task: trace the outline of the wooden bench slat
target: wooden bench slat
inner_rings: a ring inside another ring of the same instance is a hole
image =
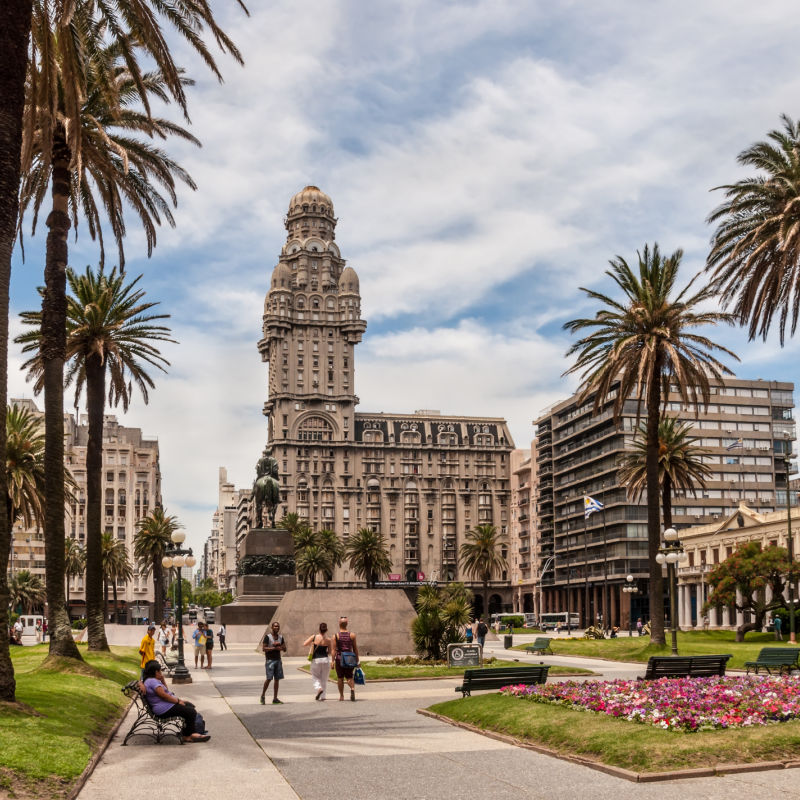
[[[719,655],[671,656],[653,656],[649,659],[645,673],[639,680],[652,680],[660,678],[703,677],[719,675],[724,676],[727,662],[732,657],[729,653]]]
[[[764,647],[760,652],[755,661],[746,662],[745,667],[748,675],[752,669],[757,675],[762,667],[768,674],[772,674],[772,668],[777,668],[779,675],[785,670],[787,675],[791,673],[791,669],[800,669],[800,648],[786,647]]]
[[[461,692],[463,697],[470,695],[472,689],[492,689],[515,683],[523,683],[528,685],[545,683],[549,669],[549,665],[538,665],[509,668],[490,668],[465,671],[462,686],[456,687],[455,692]]]

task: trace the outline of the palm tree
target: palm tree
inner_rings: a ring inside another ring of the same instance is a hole
[[[40,421],[28,409],[20,408],[15,404],[7,407],[6,422],[7,439],[6,456],[8,490],[6,503],[7,509],[6,519],[10,529],[16,520],[21,518],[27,528],[42,524],[44,504],[44,433]]]
[[[305,589],[308,580],[310,583],[310,589],[316,589],[316,577],[319,572],[326,573],[331,570],[331,565],[329,553],[318,542],[305,547],[297,554],[295,563],[297,575],[303,579]]]
[[[84,386],[86,390],[88,425],[87,456],[87,546],[86,595],[89,650],[108,650],[104,627],[103,581],[101,560],[102,510],[102,446],[106,396],[106,376],[109,380],[108,401],[113,405],[121,403],[124,410],[128,410],[133,383],[139,388],[146,404],[153,380],[143,367],[149,364],[162,370],[167,362],[152,342],[171,340],[168,327],[152,324],[169,316],[148,313],[157,303],[143,301],[144,291],[136,287],[141,276],[129,282],[114,268],[107,274],[101,266],[96,272],[89,267],[81,274],[67,268],[67,279],[69,283],[66,354],[68,365],[66,384],[75,383],[75,403],[77,407]],[[31,329],[14,340],[23,344],[23,351],[34,354],[24,365],[37,380],[35,388],[40,388],[43,371],[40,353],[42,312],[25,312],[20,316]]]
[[[800,312],[800,122],[794,122],[788,115],[782,115],[782,130],[772,130],[767,135],[768,141],[758,142],[739,154],[737,161],[740,165],[758,170],[761,174],[716,188],[724,190],[726,200],[710,214],[708,223],[720,223],[713,235],[706,266],[720,290],[724,303],[730,305],[742,323],[747,323],[750,340],[760,336],[766,339],[775,315],[779,314],[778,326],[780,341],[783,346],[788,321],[791,335],[795,333]]]
[[[46,595],[44,586],[40,577],[27,570],[21,570],[11,579],[10,590],[12,606],[21,606],[23,613],[29,614],[42,605]]]
[[[333,576],[333,571],[340,566],[344,562],[345,549],[344,545],[335,532],[329,529],[321,529],[318,534],[320,545],[326,553],[328,557],[329,566],[323,572],[326,586]]]
[[[676,286],[682,251],[677,249],[670,257],[663,257],[656,243],[651,251],[647,244],[638,256],[638,267],[631,267],[620,255],[612,260],[606,273],[623,292],[622,302],[584,287],[580,289],[602,305],[594,317],[574,320],[565,324],[567,330],[586,334],[569,348],[567,356],[577,355],[575,363],[565,374],[580,373],[581,383],[579,403],[593,397],[595,412],[615,391],[614,414],[618,420],[626,400],[636,398],[638,418],[644,404],[646,411],[646,472],[650,593],[651,641],[664,644],[663,584],[661,566],[656,560],[661,536],[659,501],[659,449],[658,430],[664,397],[671,386],[675,386],[685,404],[707,404],[710,396],[710,378],[718,380],[731,371],[713,355],[717,350],[737,360],[735,353],[692,331],[703,326],[735,322],[733,315],[713,310],[714,289],[707,286],[691,293],[693,281],[678,291]]]
[[[279,527],[283,527],[291,533],[294,547],[296,565],[303,560],[303,554],[305,550],[319,545],[319,536],[306,522],[295,514],[288,514],[278,524]],[[307,588],[310,574],[307,570],[301,570],[298,568],[295,573],[303,580],[303,589]],[[284,521],[287,525],[283,525]]]
[[[162,561],[164,557],[166,548],[172,544],[171,535],[175,530],[183,527],[174,515],[167,515],[163,508],[157,507],[138,523],[138,530],[134,538],[134,555],[137,560],[139,571],[142,576],[146,577],[152,574],[154,585],[154,611],[151,619],[157,620],[163,618],[163,602],[164,598]]]
[[[355,535],[349,537],[345,549],[345,558],[349,560],[349,566],[358,577],[365,579],[367,588],[374,588],[375,581],[383,574],[388,573],[392,566],[385,537],[380,533],[367,528],[360,528]]]
[[[8,318],[11,259],[18,222],[18,197],[23,149],[23,117],[26,89],[38,88],[40,118],[64,121],[69,131],[78,131],[76,103],[70,103],[66,120],[58,114],[62,96],[56,88],[60,78],[70,98],[86,95],[84,74],[85,50],[75,47],[76,62],[66,70],[66,80],[58,74],[65,64],[52,56],[56,51],[41,30],[55,28],[75,18],[75,3],[70,0],[7,0],[3,6],[3,23],[0,27],[0,53],[4,53],[0,80],[0,401],[6,403],[8,366]],[[187,112],[184,84],[164,34],[163,23],[175,29],[221,81],[221,74],[207,44],[207,31],[221,51],[229,53],[242,64],[240,53],[215,20],[209,0],[192,0],[177,5],[149,0],[80,4],[93,13],[90,26],[104,30],[102,40],[118,40],[124,60],[137,88],[143,86],[143,77],[135,54],[138,47],[166,80],[168,94]],[[0,575],[0,700],[15,701],[15,681],[6,632],[8,584],[4,570]],[[51,652],[78,657],[64,617],[54,608],[50,607]],[[12,532],[0,514],[0,564],[8,560]],[[0,415],[0,464],[5,463],[5,418]],[[38,75],[29,65],[46,64],[49,70],[39,76],[38,87],[27,78]],[[48,461],[54,471],[62,462],[51,446]],[[57,516],[61,511],[56,497],[48,522],[58,525]],[[60,557],[51,555],[54,575],[64,571]],[[29,133],[38,126],[31,113],[26,116],[24,127]],[[0,496],[6,495],[5,474],[0,469]],[[73,156],[80,161],[80,139],[73,143]],[[50,416],[61,414],[54,397]],[[54,223],[63,227],[63,208]],[[141,87],[145,108],[149,111],[146,92]],[[65,254],[66,241],[58,242]],[[62,40],[68,45],[72,37],[65,36]],[[28,102],[29,111],[38,106]],[[241,0],[235,1],[247,13]],[[40,45],[47,44],[44,55]]]
[[[508,570],[508,563],[503,551],[507,541],[506,534],[498,531],[493,524],[481,524],[466,533],[465,540],[460,547],[459,556],[460,565],[465,572],[473,578],[481,581],[483,589],[484,613],[488,613],[489,609],[488,584],[494,575]]]
[[[77,542],[71,538],[65,538],[65,592],[67,609],[69,609],[69,582],[70,578],[79,576],[85,572],[85,549]]]
[[[659,424],[659,476],[664,529],[672,527],[672,492],[677,489],[695,496],[697,487],[705,488],[707,479],[712,475],[712,471],[703,460],[706,450],[696,445],[699,439],[690,435],[691,423],[682,423],[675,417],[663,416]],[[619,477],[620,483],[627,486],[628,495],[638,503],[646,489],[646,458],[647,454],[646,429],[641,426],[633,440],[633,451],[625,455],[620,466]]]
[[[120,580],[126,582],[132,579],[133,571],[128,556],[124,541],[114,539],[113,534],[107,532],[102,534],[101,545],[103,581],[104,610],[107,614],[108,600],[108,584],[111,583],[113,595],[114,621],[118,622],[117,584]]]

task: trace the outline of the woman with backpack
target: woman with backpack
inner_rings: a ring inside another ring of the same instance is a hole
[[[339,620],[339,631],[334,637],[334,642],[331,660],[331,664],[336,670],[340,702],[344,700],[344,683],[346,679],[350,690],[350,700],[355,702],[354,677],[354,668],[358,666],[359,660],[356,638],[356,634],[347,631],[348,617],[342,616]]]

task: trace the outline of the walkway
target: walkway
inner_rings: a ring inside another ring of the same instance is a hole
[[[453,794],[465,800],[557,799],[585,795],[597,800],[718,800],[764,800],[796,794],[800,771],[784,770],[650,784],[637,784],[471,733],[416,714],[416,708],[454,697],[455,680],[368,684],[357,692],[358,702],[338,702],[334,683],[325,702],[315,702],[309,676],[298,670],[304,659],[286,659],[286,678],[279,688],[284,705],[259,705],[258,698],[263,680],[263,658],[250,647],[239,645],[216,656],[212,673],[195,671],[196,683],[181,689],[181,695],[192,698],[206,717],[213,737],[210,743],[158,751],[150,745],[119,747],[125,724],[80,795],[78,800],[104,800],[108,797],[141,800],[141,786],[136,774],[163,773],[165,756],[169,758],[169,783],[194,800],[218,800],[234,791],[237,798],[300,798],[304,800],[398,800],[402,798],[434,799]],[[576,659],[577,664],[605,672],[607,677],[627,677],[640,672],[642,666]],[[563,663],[574,660],[548,656],[548,662]],[[500,651],[499,644],[488,644],[487,649]],[[543,659],[520,655],[520,661]]]

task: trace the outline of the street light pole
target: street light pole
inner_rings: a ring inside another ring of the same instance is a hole
[[[677,635],[677,562],[685,559],[686,555],[684,550],[678,539],[678,532],[673,528],[668,528],[663,532],[664,544],[659,550],[655,560],[660,564],[667,563],[668,575],[668,581],[670,596],[670,619],[671,641],[671,652],[673,656],[678,656]]]
[[[789,597],[789,637],[791,643],[796,643],[796,625],[795,616],[794,583],[792,579],[793,559],[793,541],[791,511],[790,472],[790,462],[792,457],[792,453],[787,451],[784,455],[786,470],[786,498],[787,520],[787,549],[789,565],[788,593]],[[787,440],[787,447],[791,448],[791,442]]]
[[[162,564],[166,569],[176,566],[178,574],[177,601],[178,635],[178,663],[174,671],[172,680],[173,684],[184,684],[192,682],[192,677],[185,665],[184,658],[182,618],[183,614],[182,580],[181,569],[184,565],[192,567],[197,563],[190,547],[188,550],[181,548],[187,534],[178,530],[171,534],[173,545],[165,551],[165,555],[162,560]]]
[[[622,591],[630,596],[631,602],[629,605],[629,637],[632,637],[633,624],[632,617],[632,606],[633,594],[638,593],[638,588],[634,583],[634,576],[629,574],[626,578],[627,585],[623,585]]]

